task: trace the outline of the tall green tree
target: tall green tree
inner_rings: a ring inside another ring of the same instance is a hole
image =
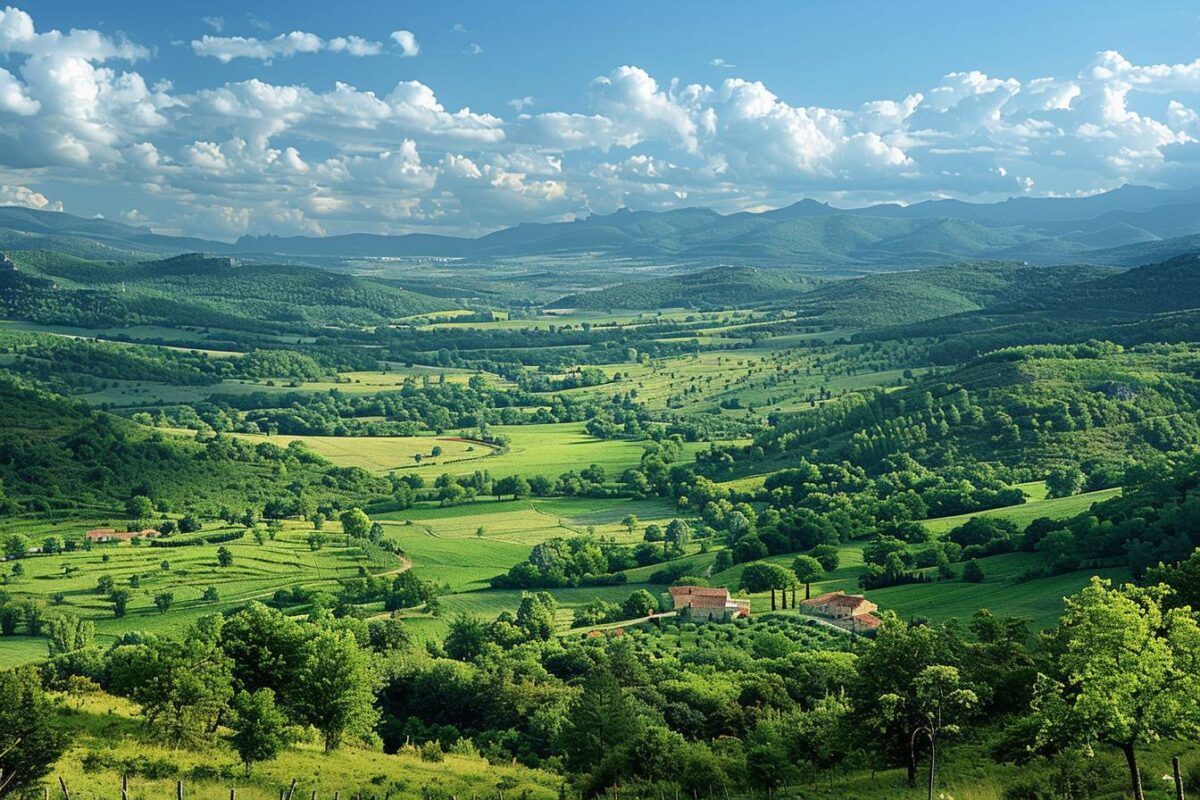
[[[149,498],[143,495],[136,495],[129,498],[126,504],[126,513],[129,518],[136,521],[147,520],[154,514],[155,510],[153,503]]]
[[[232,706],[233,714],[229,724],[231,730],[230,741],[243,763],[247,774],[251,772],[252,764],[270,760],[276,757],[288,744],[288,724],[286,716],[276,707],[274,691],[264,687],[252,693],[241,690],[233,699]]]
[[[825,569],[817,558],[807,555],[798,555],[792,563],[792,570],[798,581],[805,585],[805,599],[811,599],[811,583],[820,579],[825,575]]]
[[[92,621],[83,619],[79,615],[72,613],[61,613],[50,618],[48,625],[48,650],[51,657],[88,647],[94,643],[95,631],[95,625]]]
[[[622,613],[626,619],[634,619],[648,616],[658,611],[658,600],[654,595],[644,589],[640,589],[635,591],[627,598],[622,607]]]
[[[56,726],[52,703],[44,696],[38,671],[30,666],[0,671],[0,797],[18,796],[30,790],[46,775],[68,746],[70,739]]]
[[[959,732],[957,720],[978,703],[976,692],[963,686],[958,670],[953,666],[935,665],[922,669],[913,682],[911,692],[905,694],[889,693],[879,697],[880,713],[885,716],[894,715],[902,720],[919,719],[919,724],[914,728],[910,741],[910,756],[913,770],[915,769],[917,757],[916,743],[919,737],[927,741],[929,754],[928,799],[932,800],[935,794],[938,745],[943,737]]]
[[[909,785],[915,785],[917,772],[915,755],[919,755],[914,745],[914,738],[926,723],[925,712],[915,698],[915,688],[922,671],[931,666],[959,666],[961,643],[951,629],[929,626],[910,626],[890,611],[885,611],[873,643],[857,658],[858,678],[852,686],[854,729],[863,737],[862,744],[886,766],[906,766]],[[881,697],[902,697],[905,702],[882,704]]]
[[[220,616],[212,615],[197,622],[179,639],[167,638],[155,639],[139,647],[127,662],[128,674],[123,677],[131,698],[141,706],[142,713],[152,731],[160,738],[176,746],[191,744],[205,739],[213,733],[233,694],[231,662],[219,646]]]
[[[308,643],[305,661],[299,676],[303,720],[317,729],[322,735],[326,752],[336,749],[346,737],[364,736],[370,732],[378,718],[375,702],[375,692],[379,679],[370,654],[362,649],[348,631],[328,629],[322,631]]]
[[[109,596],[109,600],[112,605],[115,617],[120,618],[125,616],[129,600],[132,598],[132,593],[125,589],[114,589]]]
[[[477,616],[466,614],[458,614],[450,621],[449,630],[444,642],[444,646],[448,657],[462,661],[470,661],[481,654],[490,640],[487,624]]]
[[[1115,586],[1095,576],[1089,586],[1068,599],[1057,631],[1058,645],[1053,674],[1038,676],[1033,704],[1042,742],[1056,744],[1109,745],[1125,756],[1133,798],[1145,800],[1136,747],[1163,738],[1193,739],[1200,737],[1200,628],[1196,614],[1187,608],[1165,608],[1168,587]]]
[[[592,668],[585,678],[581,692],[571,704],[561,734],[561,742],[569,769],[575,772],[584,773],[596,771],[606,758],[613,758],[634,739],[641,726],[632,702],[607,667],[601,665]]]
[[[3,553],[7,558],[21,558],[25,556],[30,546],[29,541],[24,535],[17,533],[13,533],[4,538]]]
[[[528,638],[546,641],[552,637],[556,628],[556,622],[555,615],[557,607],[557,602],[552,595],[547,592],[523,593],[517,612],[515,620],[517,627],[523,631]]]
[[[343,533],[353,538],[367,538],[370,532],[371,521],[367,514],[360,508],[355,507],[343,512],[340,516]]]
[[[235,690],[251,692],[268,687],[275,691],[277,703],[293,714],[297,713],[301,691],[300,676],[306,657],[306,644],[312,629],[293,620],[280,611],[253,601],[229,617],[222,626],[220,643],[223,651],[232,661],[231,667]]]

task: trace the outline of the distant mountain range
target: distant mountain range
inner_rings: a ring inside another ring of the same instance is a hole
[[[1200,190],[1165,190],[1130,185],[1106,193],[1080,198],[1015,198],[985,205],[945,199],[907,205],[885,204],[846,210],[808,199],[767,212],[722,214],[699,207],[660,212],[622,210],[573,222],[519,225],[473,239],[421,234],[396,235],[354,234],[324,237],[243,237],[234,243],[170,236],[110,221],[14,207],[0,208],[0,248],[11,250],[47,249],[90,258],[128,259],[192,252],[281,260],[393,257],[436,257],[481,260],[542,256],[559,257],[582,255],[708,266],[721,264],[795,268],[808,272],[844,275],[860,272],[903,269],[966,260],[1005,260],[1044,265],[1074,262],[1127,266],[1166,259],[1200,249]]]

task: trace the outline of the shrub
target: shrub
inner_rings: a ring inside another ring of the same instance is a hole
[[[419,746],[419,756],[423,761],[432,762],[442,762],[444,759],[444,753],[440,744],[436,741],[428,741]]]

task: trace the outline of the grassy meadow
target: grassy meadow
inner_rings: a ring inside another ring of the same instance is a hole
[[[183,780],[186,797],[205,800],[229,797],[229,789],[236,789],[237,797],[249,800],[274,800],[296,780],[295,796],[331,798],[337,791],[343,797],[493,797],[498,790],[534,800],[553,800],[562,778],[549,772],[512,765],[492,764],[472,753],[446,753],[436,761],[422,758],[416,748],[409,747],[394,755],[351,744],[327,755],[317,741],[303,739],[275,760],[256,765],[247,776],[231,747],[219,740],[182,749],[163,745],[137,715],[137,706],[124,699],[98,693],[62,697],[58,712],[59,722],[75,735],[73,745],[54,767],[53,776],[62,778],[74,799],[95,800],[120,794],[122,774],[129,774],[129,797],[136,800],[176,796],[176,780]],[[132,770],[122,764],[135,763]]]
[[[486,470],[495,478],[518,474],[525,476],[542,475],[553,478],[571,470],[578,470],[594,464],[601,466],[614,478],[627,468],[637,465],[644,451],[644,443],[622,439],[600,440],[587,433],[583,423],[549,423],[526,425],[496,425],[491,428],[492,433],[506,436],[511,442],[506,450],[466,438],[473,434],[470,430],[453,431],[443,435],[355,437],[248,434],[232,434],[249,442],[269,442],[280,447],[297,440],[336,465],[359,467],[376,474],[392,472],[421,475],[428,483],[445,473],[455,476],[469,475],[478,470]],[[685,456],[689,457],[706,445],[688,442],[684,447]],[[441,455],[431,455],[434,446],[441,448]]]

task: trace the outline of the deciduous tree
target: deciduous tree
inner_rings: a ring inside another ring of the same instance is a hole
[[[1195,739],[1200,733],[1200,630],[1195,613],[1185,608],[1165,609],[1167,587],[1113,587],[1111,582],[1094,576],[1089,586],[1068,599],[1058,630],[1059,645],[1054,674],[1038,676],[1034,704],[1042,742],[1065,744],[1104,744],[1118,749],[1126,759],[1132,793],[1136,800],[1145,799],[1136,747],[1161,738]]]

